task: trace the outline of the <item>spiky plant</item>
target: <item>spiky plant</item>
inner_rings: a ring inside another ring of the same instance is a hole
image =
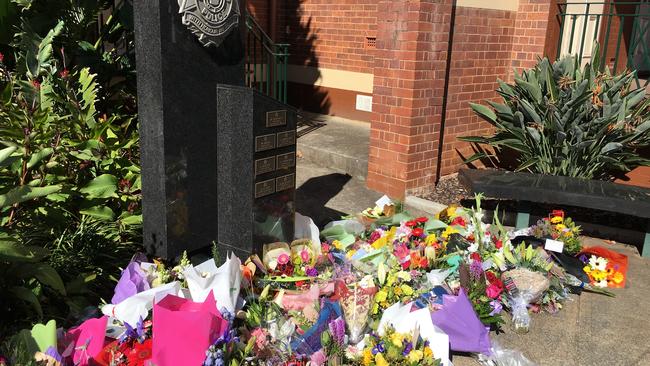
[[[467,164],[478,159],[487,158],[494,162],[505,155],[516,156],[516,171],[594,179],[610,179],[618,173],[628,171],[640,165],[650,165],[650,160],[639,155],[639,149],[650,145],[650,99],[645,98],[645,89],[632,87],[636,72],[626,72],[613,76],[602,63],[595,49],[593,63],[580,67],[580,58],[569,56],[551,64],[547,58],[541,59],[534,68],[515,75],[513,84],[508,84],[500,80],[497,92],[504,99],[504,104],[488,102],[492,108],[477,104],[471,104],[473,111],[496,128],[492,136],[462,136],[461,140],[491,147],[492,153],[485,152],[484,146],[478,146],[479,152],[466,160]]]

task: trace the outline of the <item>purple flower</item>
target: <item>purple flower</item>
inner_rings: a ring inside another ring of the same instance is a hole
[[[315,277],[319,274],[317,269],[313,267],[308,267],[306,271],[307,276],[311,277]]]
[[[46,350],[45,354],[51,357],[60,363],[62,362],[62,358],[55,346],[51,346]],[[0,358],[1,360],[1,355]]]
[[[385,350],[384,343],[382,342],[384,341],[380,342],[372,349],[372,354],[375,355],[378,353],[383,353]]]
[[[328,325],[330,333],[334,341],[340,346],[344,345],[345,339],[345,322],[342,317],[338,317],[330,322]]]
[[[583,254],[578,257],[581,262],[586,263],[590,260],[589,259],[587,255],[585,254]]]
[[[481,278],[479,277],[483,275],[482,263],[480,261],[476,260],[472,260],[472,261],[470,265],[470,273],[473,278],[476,279]]]
[[[490,306],[491,304],[493,310],[489,313],[489,316],[493,316],[501,313],[501,312],[503,308],[501,302],[500,302],[496,300],[492,300],[490,303]]]
[[[402,356],[407,356],[411,351],[413,348],[413,344],[411,342],[407,342],[405,347],[402,353],[404,355]]]

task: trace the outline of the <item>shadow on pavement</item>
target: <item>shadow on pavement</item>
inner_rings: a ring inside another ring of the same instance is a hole
[[[344,186],[353,178],[350,175],[338,173],[334,173],[310,178],[301,185],[296,191],[297,212],[312,218],[317,226],[322,227],[326,224],[331,221],[340,219],[345,213],[326,207],[327,203],[340,192],[342,191]]]

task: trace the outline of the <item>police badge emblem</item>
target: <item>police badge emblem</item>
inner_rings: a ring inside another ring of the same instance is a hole
[[[233,28],[237,26],[239,22],[240,12],[239,5],[237,0],[178,0],[179,6],[179,13],[182,14],[182,23],[187,26],[190,31],[196,35],[201,43],[205,46],[213,45],[219,46],[223,40]]]

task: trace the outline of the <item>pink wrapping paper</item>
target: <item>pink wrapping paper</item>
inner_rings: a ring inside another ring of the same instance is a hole
[[[68,335],[74,344],[74,349],[72,354],[74,365],[83,366],[94,365],[92,359],[98,355],[104,347],[107,322],[107,316],[99,318],[88,319],[79,326],[68,331]]]
[[[211,344],[224,334],[228,324],[217,309],[217,304],[211,291],[203,303],[194,302],[172,295],[168,295],[154,306],[153,313],[153,332],[152,363],[158,366],[176,366],[180,365],[199,366],[203,363],[206,351]]]

